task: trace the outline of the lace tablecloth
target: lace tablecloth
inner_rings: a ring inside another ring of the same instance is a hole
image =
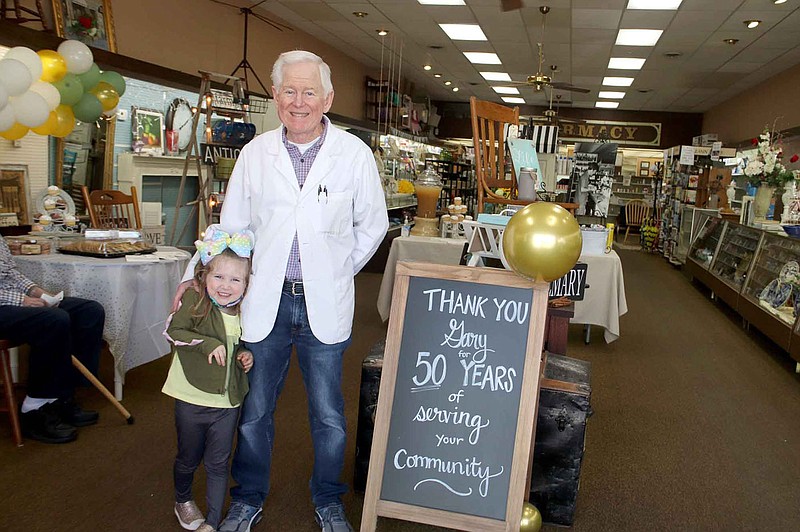
[[[177,253],[181,258],[162,259],[157,262],[128,262],[125,258],[105,259],[56,253],[34,256],[14,256],[15,263],[21,273],[46,290],[55,293],[63,289],[65,296],[80,297],[97,301],[104,307],[106,314],[105,326],[103,335],[115,360],[115,379],[119,396],[126,371],[156,359],[168,353],[170,349],[166,340],[162,335],[174,293],[190,257],[189,253],[170,247],[159,247],[159,252]]]

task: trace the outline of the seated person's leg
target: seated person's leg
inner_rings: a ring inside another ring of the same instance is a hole
[[[70,352],[94,375],[98,376],[99,360],[102,345],[102,336],[105,319],[104,307],[95,301],[78,298],[67,297],[60,303],[59,308],[69,313],[71,328],[72,348]],[[72,368],[75,386],[89,386],[90,384],[76,369]]]

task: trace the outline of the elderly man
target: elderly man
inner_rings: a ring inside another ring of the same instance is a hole
[[[340,498],[348,489],[340,480],[345,454],[346,432],[341,385],[343,353],[350,343],[354,309],[354,277],[374,253],[387,232],[388,220],[381,182],[371,150],[359,138],[335,128],[323,114],[330,109],[334,95],[329,66],[319,57],[307,51],[291,51],[280,55],[272,70],[273,93],[282,126],[257,137],[243,148],[227,188],[220,226],[229,233],[249,228],[256,234],[251,283],[242,305],[242,339],[255,358],[250,375],[250,392],[243,405],[232,474],[237,485],[231,490],[232,504],[219,530],[245,532],[261,519],[263,503],[269,490],[274,430],[273,415],[277,399],[285,380],[294,346],[307,393],[314,462],[310,485],[316,520],[324,532],[352,531]]]
[[[28,387],[27,394],[21,406],[20,422],[24,437],[48,443],[69,443],[77,438],[76,428],[97,423],[99,413],[81,409],[74,400],[73,392],[80,375],[72,368],[71,357],[72,353],[96,374],[98,366],[105,315],[102,305],[90,300],[67,297],[57,306],[51,306],[41,297],[48,293],[17,271],[5,240],[0,236],[0,337],[13,341],[30,344]]]

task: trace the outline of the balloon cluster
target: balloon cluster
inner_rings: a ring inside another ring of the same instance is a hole
[[[113,116],[126,87],[124,79],[119,73],[111,71],[101,71],[94,62],[93,55],[89,47],[77,40],[66,40],[61,43],[57,50],[41,50],[37,52],[23,46],[11,48],[0,62],[0,137],[12,140],[20,139],[30,131],[42,135],[64,137],[72,131],[77,120],[83,122],[94,122],[102,115]]]

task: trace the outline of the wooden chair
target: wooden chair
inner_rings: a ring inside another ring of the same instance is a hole
[[[96,190],[89,192],[87,187],[83,185],[82,190],[84,199],[92,227],[103,229],[120,229],[124,228],[135,229],[142,229],[142,224],[137,193],[135,187],[131,187],[131,195],[115,190]]]
[[[641,227],[644,221],[650,215],[650,206],[642,200],[630,200],[625,206],[626,229],[625,236],[623,243],[626,243],[631,228],[633,228],[637,231],[641,232]]]
[[[528,205],[530,201],[518,199],[518,190],[517,181],[510,156],[506,156],[505,129],[507,125],[519,125],[519,107],[512,108],[491,102],[479,100],[473,96],[470,100],[471,119],[475,154],[475,169],[477,181],[477,213],[483,213],[485,203],[508,205]],[[574,214],[578,207],[577,203],[556,203]],[[499,188],[509,189],[509,198],[494,191]],[[506,170],[507,164],[511,170]]]
[[[11,422],[14,443],[19,447],[23,445],[22,433],[21,430],[17,403],[14,392],[14,386],[10,362],[10,349],[16,346],[8,341],[0,338],[0,376],[2,380],[4,400],[4,404],[0,407],[0,411],[7,411]]]

